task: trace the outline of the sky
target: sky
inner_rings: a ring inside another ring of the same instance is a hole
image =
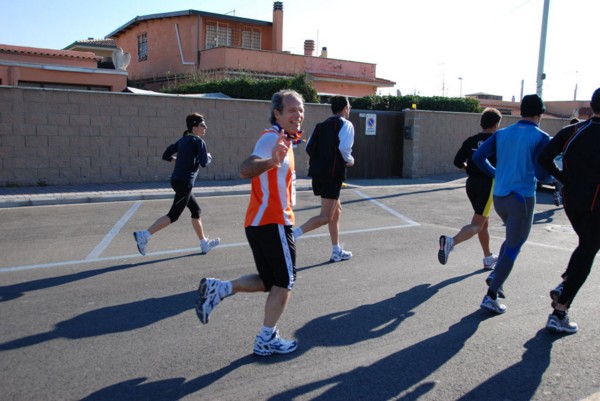
[[[397,82],[395,88],[380,88],[380,94],[458,97],[479,92],[502,96],[504,100],[520,99],[521,94],[536,93],[544,0],[283,0],[284,19],[283,50],[303,55],[304,40],[315,40],[318,56],[322,47],[327,47],[329,58],[372,63],[377,65],[377,77]],[[0,0],[0,43],[11,45],[63,49],[77,40],[103,38],[137,16],[192,9],[272,22],[273,0],[106,0],[90,2],[78,0]],[[598,37],[599,0],[549,0],[549,9],[544,64],[543,99],[548,100],[589,100],[594,90],[600,86],[600,53],[593,43]]]

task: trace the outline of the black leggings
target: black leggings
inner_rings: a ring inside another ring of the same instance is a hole
[[[193,186],[187,182],[175,180],[171,180],[171,185],[175,193],[175,195],[172,206],[167,215],[171,222],[172,223],[178,220],[186,206],[190,210],[192,219],[199,219],[201,210],[192,192]]]
[[[562,275],[565,280],[564,287],[558,302],[561,304],[569,306],[586,280],[591,270],[596,255],[600,248],[600,212],[564,209],[579,239],[579,244],[572,254],[566,270]]]

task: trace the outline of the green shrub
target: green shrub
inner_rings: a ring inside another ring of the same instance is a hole
[[[163,90],[164,93],[183,94],[222,93],[233,98],[241,99],[270,100],[273,94],[282,89],[293,89],[300,93],[304,98],[305,102],[310,103],[319,103],[319,98],[317,92],[312,85],[305,73],[291,78],[282,78],[264,79],[252,77],[251,75],[246,75],[239,78],[231,78],[219,80],[203,82],[199,80],[195,80],[181,85]]]
[[[411,109],[415,104],[417,109],[423,110],[461,112],[480,113],[482,109],[477,99],[469,98],[428,97],[423,97],[414,95],[398,96],[387,95],[385,96],[369,96],[355,99],[351,101],[352,107],[357,109],[391,111],[400,111],[406,109]]]

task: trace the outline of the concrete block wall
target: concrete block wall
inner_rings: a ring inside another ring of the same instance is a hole
[[[185,116],[196,111],[206,116],[208,128],[205,140],[214,162],[200,172],[198,180],[239,179],[239,165],[251,152],[260,133],[269,126],[269,101],[196,98],[172,95],[147,95],[8,87],[0,85],[0,186],[61,185],[88,183],[113,183],[169,181],[173,165],[160,160],[164,149],[179,138],[185,129]],[[412,178],[457,171],[452,162],[455,154],[465,139],[479,131],[479,114],[411,110],[396,113],[399,121],[404,120],[404,132],[397,132],[402,125],[391,118],[379,120],[377,130],[382,132],[366,142],[357,136],[366,134],[357,124],[356,143],[378,148],[380,140],[389,145],[390,135],[403,135],[402,148],[397,150],[402,156],[402,176]],[[332,114],[329,105],[307,104],[305,108],[304,137],[308,138],[316,124]],[[308,158],[301,144],[296,152],[297,177],[307,177]],[[544,118],[540,127],[553,136],[569,120]],[[386,158],[371,157],[357,163],[386,163]],[[519,117],[503,116],[501,128],[517,121]],[[364,171],[392,171],[372,166]],[[359,149],[355,154],[370,154],[370,149]],[[353,110],[354,115],[365,111]],[[384,130],[392,131],[383,136]]]
[[[0,87],[0,186],[55,185],[89,183],[111,183],[169,181],[173,165],[160,160],[164,149],[180,137],[185,129],[185,118],[188,113],[198,112],[204,115],[209,126],[205,140],[213,158],[213,164],[200,171],[199,180],[239,179],[239,164],[250,154],[257,139],[263,130],[269,126],[269,101],[194,98],[170,95],[140,95],[116,93],[51,90],[8,87]],[[326,105],[307,104],[304,125],[308,136],[315,124],[330,115],[330,108]],[[296,158],[298,176],[306,176],[308,159],[304,151],[297,151]]]
[[[416,178],[436,174],[441,174],[458,171],[453,164],[454,156],[466,138],[480,132],[480,114],[476,113],[437,112],[421,110],[404,111],[405,123],[403,176],[407,178]],[[569,124],[569,119],[560,119],[542,118],[540,128],[552,136],[564,126]],[[518,121],[520,117],[514,116],[503,116],[500,127],[505,127]]]

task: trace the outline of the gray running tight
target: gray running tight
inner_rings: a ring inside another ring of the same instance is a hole
[[[535,204],[535,197],[524,197],[516,193],[512,193],[507,196],[494,196],[494,208],[506,226],[506,238],[501,248],[498,261],[494,271],[494,277],[488,289],[496,294],[510,274],[522,246],[528,238],[533,221],[533,215]]]

